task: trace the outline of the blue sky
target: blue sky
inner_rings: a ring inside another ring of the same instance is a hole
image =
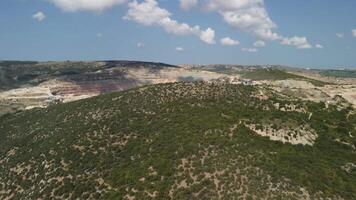
[[[119,59],[154,61],[164,62],[174,64],[190,63],[203,64],[212,63],[235,64],[281,64],[304,67],[356,67],[356,30],[352,32],[356,27],[356,1],[350,0],[300,0],[296,1],[274,0],[121,0],[0,0],[0,59],[23,60],[96,60]]]

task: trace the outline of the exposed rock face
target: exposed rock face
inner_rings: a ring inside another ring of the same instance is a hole
[[[335,86],[328,86],[321,88],[321,90],[329,95],[329,96],[334,97],[339,95],[340,96],[347,100],[348,102],[352,104],[355,109],[356,107],[356,85],[337,85]]]
[[[308,100],[316,102],[324,102],[327,104],[339,104],[341,103],[343,107],[352,106],[356,109],[356,85],[326,85],[322,87],[317,87],[305,81],[289,80],[282,80],[280,81],[269,81],[264,83],[270,86],[269,87],[273,89],[279,93],[281,93],[293,96],[303,100]]]

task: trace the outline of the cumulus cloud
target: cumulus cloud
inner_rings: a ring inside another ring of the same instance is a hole
[[[252,34],[260,40],[253,45],[256,47],[261,47],[265,45],[265,41],[279,41],[283,44],[291,45],[296,47],[302,49],[310,48],[312,46],[307,42],[305,37],[299,37],[295,36],[291,38],[285,37],[281,35],[276,32],[277,26],[272,20],[269,16],[264,4],[264,0],[200,0],[204,2],[204,8],[209,11],[218,12],[227,24],[232,27],[248,33]],[[299,38],[305,39],[304,44],[300,44]]]
[[[342,33],[336,33],[336,36],[340,38],[343,38],[344,36],[344,34]]]
[[[186,10],[186,11],[189,10],[194,7],[198,4],[198,0],[180,0],[180,5],[181,9]]]
[[[214,44],[215,32],[213,29],[209,28],[205,30],[201,30],[199,26],[191,26],[185,23],[181,23],[171,18],[171,13],[165,9],[158,6],[158,2],[155,0],[146,0],[140,3],[135,0],[128,4],[129,9],[124,19],[134,21],[140,24],[147,26],[158,26],[163,28],[167,32],[176,35],[193,35],[197,36],[204,42],[208,44]]]
[[[136,22],[147,26],[154,25],[160,25],[160,23],[167,23],[167,21],[171,21],[170,18],[171,14],[166,10],[159,7],[158,8],[158,4],[156,0],[145,0],[144,2],[140,3],[136,1],[129,3],[129,9],[127,15],[123,18],[128,20],[132,20]],[[182,25],[182,29],[188,28],[189,29],[190,27],[186,25],[186,26]]]
[[[275,40],[280,39],[279,35],[272,30],[277,27],[275,23],[271,20],[264,6],[264,0],[205,0],[205,7],[207,10],[219,12],[223,19],[228,25],[246,32],[252,33],[261,39],[266,40]]]
[[[202,41],[208,44],[215,44],[215,31],[211,28],[209,28],[204,31],[200,31],[199,36]]]
[[[356,37],[356,29],[353,29],[352,32],[353,37]]]
[[[320,49],[324,48],[324,46],[320,44],[316,44],[315,47],[319,49]]]
[[[229,37],[224,37],[226,38],[222,38],[220,41],[220,43],[224,46],[235,46],[240,44],[240,42],[236,40],[232,39]]]
[[[257,48],[264,47],[266,46],[266,43],[264,41],[260,40],[256,41],[253,45],[255,47],[259,47]]]
[[[128,1],[129,0],[48,0],[58,7],[62,10],[68,12],[72,12],[81,11],[83,10],[97,12],[101,12],[107,9],[111,8],[116,5],[122,4]]]
[[[258,49],[254,48],[242,48],[241,50],[245,52],[254,53],[258,52]]]
[[[176,47],[175,51],[176,50],[177,51],[181,51],[179,52],[184,51],[184,48],[182,47]]]
[[[299,49],[308,49],[312,48],[311,44],[309,44],[309,43],[305,37],[299,37],[295,36],[295,37],[288,38],[284,38],[281,42],[281,44],[285,45],[294,46],[298,48]]]
[[[278,41],[283,44],[294,46],[301,49],[311,48],[311,45],[307,42],[305,37],[299,37],[295,36],[290,38],[282,36],[276,32],[277,26],[270,17],[265,7],[264,0],[179,0],[180,6],[183,10],[188,10],[198,5],[202,5],[206,10],[218,13],[228,25],[235,28],[254,35],[258,40],[253,47],[260,47],[265,46],[265,41]],[[124,4],[128,6],[128,10],[124,19],[132,21],[147,26],[155,26],[163,28],[168,33],[178,35],[192,35],[197,37],[202,41],[208,44],[215,44],[215,30],[208,28],[205,31],[198,26],[192,26],[186,23],[179,22],[172,18],[172,14],[167,10],[160,7],[157,0],[45,0],[52,3],[59,8],[64,11],[70,12],[83,11],[101,12],[114,6]],[[302,38],[305,38],[304,44],[300,44]]]
[[[45,15],[43,12],[40,11],[32,15],[32,18],[40,22],[44,20],[45,20],[46,16]]]

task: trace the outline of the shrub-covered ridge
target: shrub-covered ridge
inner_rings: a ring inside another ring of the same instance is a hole
[[[0,118],[0,200],[10,196],[14,199],[77,199],[251,199],[306,199],[311,198],[356,199],[355,149],[356,141],[356,116],[353,108],[342,108],[337,105],[326,106],[322,103],[305,102],[279,95],[267,89],[249,86],[197,82],[195,83],[176,83],[155,85],[118,93],[113,93],[71,103],[56,105],[43,109],[36,109]],[[281,127],[309,127],[318,135],[312,145],[292,144],[287,142],[273,141],[268,137],[262,137],[249,128],[249,124],[254,124],[254,128],[263,131],[267,124],[277,130]],[[288,110],[291,104],[299,110]]]

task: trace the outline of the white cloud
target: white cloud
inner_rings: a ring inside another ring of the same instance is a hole
[[[343,38],[344,36],[344,34],[342,33],[336,33],[336,36],[340,38]]]
[[[258,49],[254,48],[242,48],[241,50],[245,52],[254,53],[258,52]]]
[[[224,46],[235,46],[240,44],[240,42],[236,40],[234,40],[229,37],[224,37],[226,38],[222,38],[220,41],[220,43]]]
[[[159,7],[157,0],[144,0],[143,2],[139,3],[135,0],[128,4],[129,8],[127,14],[123,19],[134,21],[140,24],[148,26],[158,26],[163,28],[167,32],[176,35],[193,35],[197,36],[204,42],[210,44],[214,44],[215,32],[213,29],[209,28],[205,30],[201,30],[199,26],[195,26],[193,27],[185,23],[180,23],[175,20],[171,18],[171,13],[165,9]]]
[[[233,27],[241,30],[247,32],[252,33],[261,39],[268,40],[276,40],[280,38],[280,36],[272,30],[277,27],[275,23],[271,20],[264,6],[264,0],[206,0],[205,9],[212,11],[216,11],[220,13],[226,23]]]
[[[175,51],[176,50],[177,51],[181,51],[179,52],[184,51],[184,48],[182,47],[176,47]]]
[[[72,12],[81,11],[83,10],[97,12],[101,12],[107,9],[111,8],[116,5],[122,4],[127,2],[127,0],[48,0],[58,7],[62,10],[68,12]]]
[[[145,44],[144,43],[140,42],[135,45],[139,48],[141,48],[145,46]]]
[[[102,33],[98,33],[95,35],[99,38],[101,38],[103,36]]]
[[[159,7],[158,8],[158,4],[156,0],[145,0],[144,2],[140,3],[136,1],[131,2],[127,5],[129,5],[129,9],[127,15],[123,18],[128,20],[132,20],[138,23],[148,26],[155,25],[160,25],[164,19],[165,20],[171,21],[169,17],[172,15],[166,10]]]
[[[262,47],[265,47],[266,45],[266,43],[264,41],[260,40],[256,41],[253,45],[255,47],[260,47],[258,48]]]
[[[320,44],[316,44],[315,47],[319,49],[320,49],[324,48],[324,46]]]
[[[295,37],[288,38],[284,38],[281,42],[281,44],[285,45],[294,46],[298,48],[299,49],[309,49],[313,47],[309,44],[309,43],[305,37],[299,37],[295,36]]]
[[[45,20],[46,16],[45,15],[43,12],[40,11],[32,15],[32,18],[40,22],[44,20]]]
[[[273,41],[277,40],[283,44],[295,46],[298,48],[311,48],[311,45],[307,42],[305,37],[294,37],[290,38],[282,36],[276,32],[277,26],[269,16],[264,4],[264,0],[199,0],[179,0],[180,6],[183,10],[188,10],[196,6],[200,3],[206,10],[219,13],[225,22],[230,26],[254,35],[260,42],[254,44],[255,47],[263,47],[265,41]],[[204,30],[197,26],[192,26],[186,23],[182,23],[172,18],[172,14],[167,10],[160,7],[157,0],[45,0],[52,3],[59,8],[64,11],[70,12],[83,11],[101,12],[117,5],[126,4],[128,7],[127,15],[123,18],[147,26],[157,26],[162,28],[168,33],[176,35],[192,35],[197,37],[202,41],[208,44],[215,44],[215,32],[211,27]],[[300,44],[298,38],[305,38],[305,44]]]
[[[198,0],[180,0],[180,5],[181,9],[182,9],[186,11],[187,11],[194,7],[198,4]]]
[[[352,32],[353,37],[356,37],[356,29],[353,29]]]
[[[292,39],[281,35],[276,32],[277,26],[272,20],[269,16],[264,4],[264,0],[204,0],[204,8],[209,11],[214,11],[219,13],[227,24],[232,27],[248,33],[252,34],[256,37],[261,41],[283,41],[280,43],[288,44],[294,46],[298,48],[309,48],[312,46],[304,40],[304,44],[298,44],[299,42],[297,38],[307,38],[303,37],[291,37],[295,39]],[[262,42],[258,42],[253,46],[258,47],[264,46]]]
[[[213,29],[209,28],[204,31],[202,31],[198,34],[201,36],[199,36],[202,41],[208,44],[215,44],[215,31]]]
[[[254,33],[259,39],[266,40],[279,40],[283,39],[283,37],[277,33],[272,31],[271,29],[257,29],[259,30],[255,30]]]
[[[206,0],[206,8],[212,10],[222,9],[225,10],[234,10],[246,8],[251,6],[251,4],[256,4],[263,3],[263,0]]]

